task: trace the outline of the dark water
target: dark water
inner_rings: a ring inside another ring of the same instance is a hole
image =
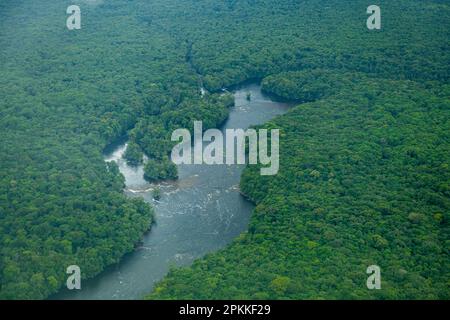
[[[190,265],[193,260],[213,251],[223,248],[247,228],[253,205],[240,195],[238,187],[243,166],[213,165],[179,165],[180,179],[176,182],[159,184],[162,195],[160,202],[152,201],[152,189],[156,186],[143,181],[143,167],[135,168],[128,166],[121,157],[126,147],[124,143],[105,155],[105,161],[116,161],[126,179],[126,194],[132,197],[142,197],[156,208],[156,223],[144,238],[143,243],[136,251],[125,256],[120,263],[107,269],[103,273],[91,280],[82,282],[82,289],[73,291],[64,290],[55,296],[56,299],[139,299],[151,292],[154,284],[165,276],[170,266]],[[262,94],[258,85],[252,84],[235,90],[236,107],[231,110],[229,118],[222,129],[233,128],[246,128],[252,125],[261,124],[288,110],[289,106],[284,103],[275,102]],[[247,102],[247,92],[251,93],[252,100]]]

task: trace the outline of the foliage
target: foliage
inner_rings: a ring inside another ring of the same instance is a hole
[[[294,100],[301,103],[310,102],[325,98],[353,88],[355,84],[360,82],[367,77],[360,73],[346,73],[342,72],[338,73],[332,70],[316,69],[308,69],[300,71],[282,73],[266,77],[262,82],[262,91],[272,94],[285,99]]]
[[[229,0],[133,0],[105,1],[96,6],[84,1],[71,1],[82,6],[82,30],[68,31],[65,27],[64,2],[45,0],[0,2],[0,129],[0,299],[46,299],[65,283],[67,265],[80,265],[83,278],[93,277],[133,248],[152,221],[152,210],[143,201],[127,199],[123,194],[124,180],[115,163],[104,164],[101,151],[116,139],[128,133],[131,146],[126,157],[136,162],[141,159],[140,149],[150,158],[145,170],[148,179],[177,176],[166,160],[173,145],[169,136],[175,128],[191,128],[194,120],[203,120],[205,129],[218,126],[226,119],[234,98],[218,91],[250,79],[264,79],[264,89],[290,99],[315,102],[301,105],[269,125],[283,127],[281,169],[278,177],[261,178],[252,167],[245,172],[241,188],[258,203],[248,232],[236,240],[229,248],[198,261],[191,268],[173,271],[157,288],[152,297],[161,298],[365,298],[448,298],[448,155],[449,5],[441,0],[378,1],[383,10],[383,30],[377,33],[365,29],[367,1]],[[379,293],[368,292],[363,287],[364,266],[380,263],[387,286]],[[211,92],[200,96],[200,84]]]
[[[159,161],[151,159],[145,164],[144,171],[144,178],[149,181],[153,182],[161,180],[168,180],[168,179],[172,180],[178,178],[176,166],[166,157]]]
[[[154,200],[159,201],[161,198],[161,189],[158,187],[156,187],[153,191],[152,193]]]
[[[280,172],[274,177],[261,177],[257,166],[251,166],[246,169],[241,179],[241,191],[257,203],[248,232],[243,234],[227,248],[197,261],[189,268],[173,269],[148,298],[165,299],[257,299],[261,298],[270,299],[448,299],[448,248],[450,196],[449,145],[449,90],[442,88],[439,97],[431,90],[412,82],[376,79],[358,82],[352,90],[341,92],[329,98],[297,106],[288,113],[264,126],[281,129]],[[382,272],[382,290],[366,290],[366,267],[373,264],[380,265]]]
[[[127,146],[126,150],[123,156],[126,160],[128,164],[136,166],[142,163],[143,161],[143,153],[140,148],[136,143],[132,142],[130,142]]]

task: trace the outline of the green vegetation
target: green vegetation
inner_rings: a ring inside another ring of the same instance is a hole
[[[153,191],[152,193],[153,197],[154,200],[159,201],[161,198],[161,189],[158,187],[156,187]]]
[[[143,153],[139,146],[135,143],[134,142],[130,142],[127,146],[127,147],[123,156],[126,160],[128,164],[136,166],[142,163],[143,161]]]
[[[411,82],[376,79],[367,79],[327,99],[298,106],[285,115],[266,125],[267,128],[281,128],[282,136],[280,148],[281,165],[279,175],[272,177],[261,177],[257,167],[248,167],[241,180],[241,191],[255,201],[257,205],[247,233],[243,234],[228,248],[199,260],[190,268],[173,270],[158,286],[150,298],[215,299],[318,299],[322,298],[343,299],[448,299],[448,242],[450,215],[449,187],[450,175],[448,168],[450,157],[448,141],[449,137],[449,86],[443,87],[438,95],[424,86]],[[378,264],[382,270],[382,290],[369,291],[365,286],[367,265]]]
[[[448,280],[450,263],[448,247],[450,195],[449,98],[448,41],[450,22],[450,6],[439,1],[411,2],[403,4],[382,1],[384,24],[381,33],[363,31],[363,17],[357,13],[365,6],[359,0],[348,3],[326,0],[327,6],[314,7],[315,1],[293,2],[285,1],[268,9],[262,5],[252,10],[237,11],[240,2],[234,2],[234,20],[242,11],[246,13],[245,23],[216,24],[228,31],[233,40],[218,32],[223,41],[199,40],[194,47],[194,60],[204,73],[207,87],[211,89],[253,78],[261,78],[265,92],[305,103],[268,124],[266,128],[281,128],[281,165],[279,175],[263,178],[256,167],[247,168],[241,180],[241,190],[257,204],[248,230],[225,249],[198,260],[190,267],[172,270],[147,298],[160,299],[449,299],[450,295]],[[382,291],[371,291],[366,288],[366,267],[372,264],[380,265],[382,272]],[[223,44],[218,53],[213,53],[205,46],[208,41]],[[229,43],[236,43],[240,50],[227,47]],[[271,59],[262,59],[269,51]],[[290,8],[295,18],[284,10]],[[201,36],[215,38],[211,33]]]
[[[231,94],[222,95],[214,94],[201,98],[196,97],[180,103],[176,106],[172,106],[169,110],[157,116],[152,115],[148,116],[143,116],[129,134],[132,144],[139,145],[150,158],[145,167],[145,178],[150,181],[155,181],[167,179],[174,179],[178,176],[176,166],[170,161],[169,156],[172,149],[176,142],[171,142],[171,135],[174,130],[180,128],[186,128],[193,131],[193,124],[195,120],[203,120],[203,129],[216,128],[220,126],[228,117],[228,108],[235,104]]]
[[[127,40],[123,34],[111,42],[110,28],[103,29],[101,24],[112,25],[112,20],[93,8],[85,8],[86,17],[83,29],[78,32],[68,32],[64,28],[66,7],[55,1],[27,2],[2,1],[0,5],[0,19],[2,23],[0,34],[0,125],[1,129],[0,160],[0,299],[42,299],[57,291],[66,281],[66,267],[75,264],[80,266],[83,278],[93,277],[109,265],[117,262],[126,253],[132,251],[152,222],[152,210],[142,200],[128,200],[122,192],[124,181],[115,164],[104,164],[102,149],[132,126],[144,106],[136,87],[138,79],[151,80],[145,74],[146,68],[155,68],[150,63],[145,69],[129,62],[141,60],[144,56],[157,54],[157,42],[167,43],[160,35],[143,36],[134,19],[123,15],[123,20],[113,22],[118,28],[125,28],[136,34],[133,39],[128,38],[134,47],[142,46],[147,48],[147,52],[124,47],[115,50],[117,43]],[[106,16],[117,10],[106,8]],[[164,55],[174,55],[168,49]]]
[[[354,72],[350,73],[342,72],[337,72],[333,70],[315,69],[308,69],[306,70],[282,73],[266,77],[262,82],[262,90],[267,93],[272,94],[285,99],[294,100],[302,103],[315,101],[324,98],[328,97],[353,88],[355,84],[361,82],[363,78],[361,73]]]
[[[191,268],[173,270],[150,297],[156,298],[448,298],[449,144],[448,100],[450,7],[444,0],[378,1],[382,8],[383,30],[372,32],[365,28],[367,1],[313,0],[298,1],[208,0],[105,1],[95,6],[83,1],[45,1],[4,1],[0,3],[0,131],[0,299],[44,299],[65,284],[67,265],[79,264],[83,278],[90,278],[131,250],[151,224],[153,211],[143,201],[127,199],[122,193],[124,182],[115,163],[104,164],[101,150],[126,133],[131,140],[125,156],[130,163],[140,163],[143,152],[150,158],[145,170],[147,180],[174,178],[177,174],[166,158],[173,145],[169,136],[175,128],[191,128],[194,120],[203,120],[204,129],[219,126],[227,117],[233,96],[219,94],[220,89],[251,79],[263,79],[264,90],[282,97],[306,102],[267,126],[282,128],[280,173],[274,177],[260,177],[254,167],[246,169],[241,188],[258,204],[249,229],[228,248],[195,262]],[[385,289],[373,293],[364,288],[366,266],[373,263],[381,265]],[[65,8],[74,2],[82,6],[82,30],[68,31],[65,27]],[[200,83],[211,93],[199,95]]]
[[[148,181],[152,182],[162,180],[173,180],[178,178],[176,165],[172,163],[168,157],[165,157],[159,161],[153,160],[154,159],[149,159],[144,168],[144,178]]]

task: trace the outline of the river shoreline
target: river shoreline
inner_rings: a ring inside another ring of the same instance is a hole
[[[126,144],[126,135],[105,147],[105,161],[116,161],[125,179],[126,186],[124,193],[131,198],[140,197],[155,208],[155,218],[150,230],[145,233],[133,252],[126,254],[119,263],[108,267],[94,278],[83,281],[82,290],[76,291],[62,290],[51,299],[140,299],[151,291],[155,283],[161,280],[172,267],[188,266],[195,260],[207,254],[224,248],[242,233],[247,231],[250,218],[254,208],[254,203],[240,192],[239,186],[241,174],[246,165],[229,166],[225,165],[179,165],[179,180],[150,183],[143,179],[143,166],[130,167],[122,157]],[[253,125],[262,124],[288,111],[290,105],[273,101],[261,92],[259,84],[252,84],[238,86],[234,92],[235,106],[231,108],[228,118],[220,129],[235,128],[245,129]],[[154,201],[152,191],[155,187],[160,188],[162,196],[161,201]],[[251,101],[246,100],[247,92],[251,92]]]

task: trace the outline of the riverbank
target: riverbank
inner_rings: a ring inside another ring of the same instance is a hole
[[[112,266],[93,279],[83,282],[82,290],[78,291],[63,290],[54,298],[59,299],[139,299],[152,290],[154,284],[165,276],[171,267],[189,265],[196,259],[225,247],[243,232],[247,230],[248,222],[255,206],[239,193],[239,182],[244,165],[229,166],[225,165],[179,165],[179,180],[171,182],[149,183],[143,179],[143,166],[130,167],[122,157],[126,147],[126,140],[121,145],[117,145],[105,155],[105,161],[115,161],[124,177],[126,186],[125,192],[130,198],[141,197],[155,208],[155,223],[150,232],[143,237],[142,244],[133,252],[127,255],[116,265]],[[235,128],[246,128],[252,125],[262,124],[275,117],[286,112],[289,108],[288,104],[275,102],[262,94],[258,84],[247,84],[234,91],[235,107],[231,107],[229,117],[220,130]],[[153,200],[152,190],[156,187],[161,189],[161,201]],[[246,100],[247,92],[251,92],[252,97],[251,101]]]

